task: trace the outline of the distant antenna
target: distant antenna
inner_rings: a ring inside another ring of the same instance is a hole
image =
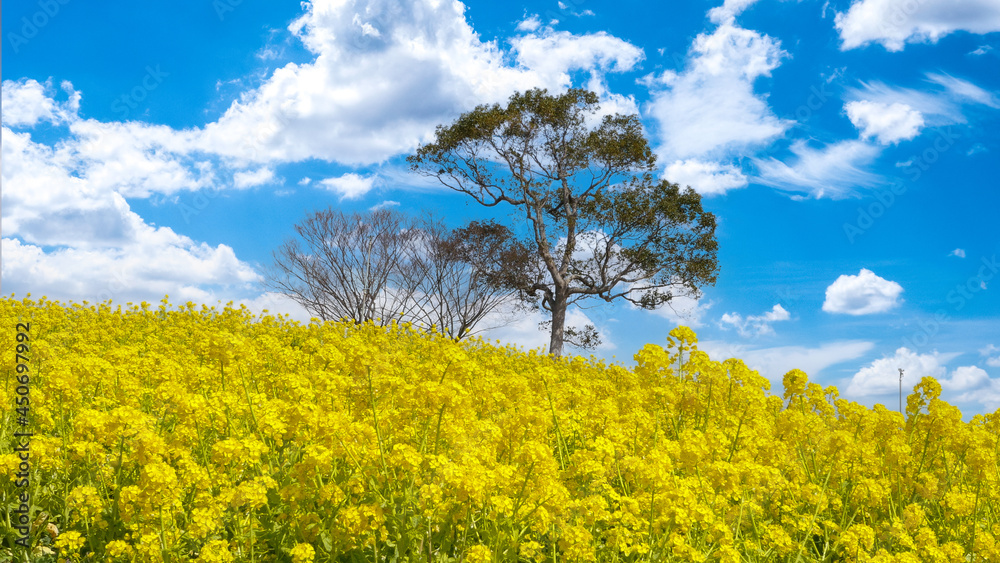
[[[904,371],[903,368],[898,368],[899,374],[899,408],[901,413],[903,413],[902,402],[902,383]]]

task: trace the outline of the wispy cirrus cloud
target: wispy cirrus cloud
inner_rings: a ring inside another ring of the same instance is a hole
[[[772,382],[779,385],[785,373],[793,369],[800,369],[808,374],[815,381],[826,368],[852,360],[862,356],[874,347],[874,343],[860,340],[845,340],[825,343],[813,347],[807,346],[786,346],[757,348],[744,344],[734,344],[721,341],[703,341],[698,343],[699,349],[707,352],[714,360],[722,360],[735,357],[743,359],[747,366],[757,371]]]
[[[812,147],[804,140],[793,141],[790,149],[793,155],[788,164],[776,158],[753,159],[759,171],[754,181],[786,191],[814,197],[844,198],[855,194],[859,188],[865,188],[877,185],[882,181],[878,175],[869,171],[869,165],[880,155],[880,150],[876,145],[860,140],[844,140],[817,148]]]
[[[737,313],[727,313],[722,316],[720,320],[720,325],[724,328],[732,327],[736,329],[741,336],[746,337],[756,337],[775,333],[771,325],[776,322],[787,321],[791,319],[791,314],[779,304],[775,304],[771,310],[759,315],[750,315],[744,318],[743,316]]]
[[[905,106],[905,111],[918,113],[926,126],[930,127],[965,123],[967,120],[964,113],[969,106],[983,106],[994,109],[1000,108],[1000,96],[969,81],[943,73],[925,73],[926,86],[920,89],[892,86],[879,81],[861,82],[860,87],[851,87],[844,92],[847,105],[857,102],[863,102],[881,107],[896,107],[898,114]]]

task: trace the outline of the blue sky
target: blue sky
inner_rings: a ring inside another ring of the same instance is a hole
[[[156,301],[237,302],[307,318],[295,305],[264,293],[258,283],[262,268],[307,212],[332,206],[354,212],[387,205],[411,214],[433,209],[454,228],[474,219],[507,216],[409,172],[404,161],[435,129],[481,103],[505,102],[514,91],[586,87],[600,94],[603,112],[639,113],[664,178],[699,190],[705,207],[718,217],[720,276],[699,300],[679,298],[675,310],[639,311],[621,303],[571,312],[570,322],[594,322],[606,341],[595,355],[632,365],[632,354],[648,342],[662,345],[676,324],[692,326],[713,358],[741,357],[780,388],[781,375],[795,367],[859,403],[895,405],[899,367],[908,390],[925,374],[942,380],[944,396],[968,415],[1000,408],[1000,249],[998,167],[1000,136],[1000,0],[727,1],[668,3],[584,0],[523,2],[371,1],[264,2],[245,0],[82,4],[73,0],[6,2],[2,20],[3,123],[2,292],[69,301]],[[532,348],[548,344],[537,315],[488,332],[484,336]]]

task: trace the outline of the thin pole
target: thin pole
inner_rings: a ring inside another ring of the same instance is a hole
[[[898,368],[899,374],[899,409],[902,415],[903,412],[902,403],[902,383],[904,371],[902,368]]]

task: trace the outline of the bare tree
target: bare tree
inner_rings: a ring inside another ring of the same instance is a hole
[[[274,267],[265,273],[265,287],[288,296],[318,318],[325,320],[350,319],[359,324],[370,321],[385,327],[395,319],[428,330],[432,327],[457,339],[477,333],[475,326],[488,318],[495,320],[489,328],[506,325],[512,320],[501,315],[505,305],[512,311],[521,306],[512,291],[485,283],[485,272],[470,259],[461,231],[449,232],[444,225],[427,214],[420,218],[409,218],[394,210],[380,209],[367,214],[346,214],[333,210],[314,212],[295,228],[299,238],[286,241],[274,254]]]

